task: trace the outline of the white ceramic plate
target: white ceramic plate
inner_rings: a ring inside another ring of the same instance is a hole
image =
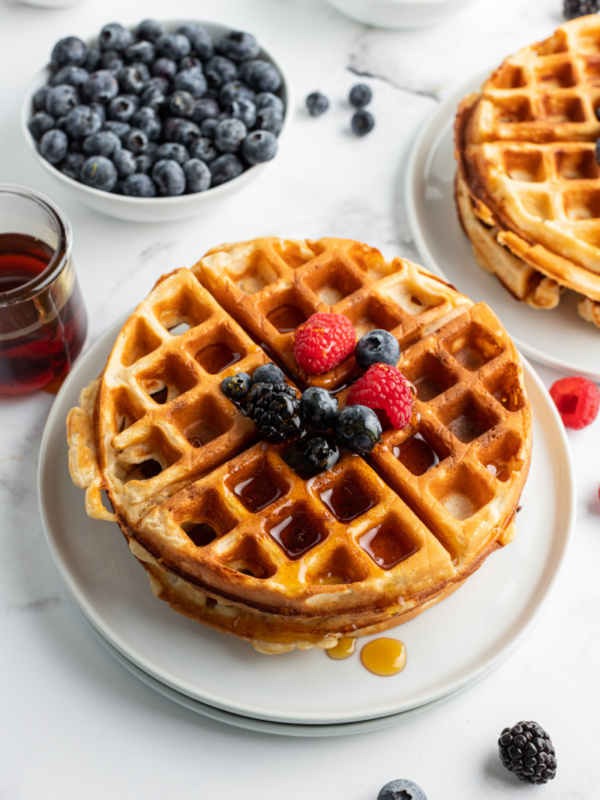
[[[177,692],[212,707],[243,716],[277,722],[314,725],[347,723],[390,716],[434,702],[489,672],[520,642],[536,617],[554,581],[567,544],[574,517],[573,477],[564,429],[551,399],[529,366],[525,365],[526,384],[534,411],[534,456],[519,516],[519,533],[514,543],[495,554],[453,596],[389,634],[405,641],[409,659],[404,672],[390,678],[377,677],[365,670],[357,655],[345,661],[333,661],[320,651],[295,652],[279,656],[264,656],[234,637],[215,632],[177,614],[151,594],[145,572],[130,553],[116,525],[89,519],[85,514],[83,492],[72,484],[68,472],[65,420],[82,387],[100,373],[122,322],[117,322],[81,357],[59,393],[50,413],[41,445],[38,485],[42,517],[49,545],[67,586],[87,618],[110,644],[148,675]]]
[[[472,253],[470,243],[460,227],[454,201],[453,185],[456,166],[454,158],[453,126],[456,110],[461,99],[480,87],[490,72],[486,72],[449,93],[422,130],[414,146],[408,163],[405,181],[405,192],[409,222],[417,247],[426,266],[456,286],[475,301],[484,301],[493,308],[522,352],[533,360],[572,374],[576,373],[596,380],[600,380],[600,330],[579,317],[576,307],[577,296],[569,291],[556,309],[549,311],[536,310],[515,299],[504,289],[496,278],[479,267]]]

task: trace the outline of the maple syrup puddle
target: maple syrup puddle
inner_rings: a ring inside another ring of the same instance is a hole
[[[356,651],[356,638],[350,637],[344,637],[339,639],[335,646],[325,651],[328,657],[334,660],[343,660],[351,656]]]
[[[385,677],[395,675],[402,671],[405,667],[407,659],[406,650],[403,642],[386,637],[382,637],[366,643],[361,651],[360,656],[361,662],[366,669],[376,675]]]
[[[291,560],[295,560],[324,538],[320,531],[315,527],[310,519],[303,513],[288,515],[281,523],[270,529],[269,533],[280,546]]]
[[[234,492],[241,500],[248,510],[254,513],[260,511],[280,497],[283,491],[271,481],[264,471],[261,471],[252,477],[239,483],[234,486]]]
[[[297,327],[305,322],[307,318],[297,306],[289,305],[283,305],[270,312],[267,316],[267,321],[271,324],[281,333],[288,333],[294,331]]]
[[[393,451],[394,456],[415,476],[423,475],[440,462],[440,458],[438,454],[421,435],[418,433],[407,439],[398,446],[394,446]]]
[[[367,511],[373,507],[375,503],[367,494],[363,492],[357,484],[351,480],[346,481],[332,489],[328,489],[320,494],[321,500],[331,511],[340,522],[349,522]]]
[[[195,358],[203,369],[210,374],[216,374],[238,362],[243,358],[242,353],[232,350],[229,346],[221,344],[214,344],[206,347],[196,353]]]
[[[397,564],[413,555],[418,549],[416,545],[399,534],[398,527],[394,522],[390,523],[384,522],[370,529],[359,538],[359,544],[378,566],[385,570],[390,569]]]

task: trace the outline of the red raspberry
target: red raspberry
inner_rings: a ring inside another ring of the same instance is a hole
[[[347,405],[363,405],[377,411],[384,411],[393,426],[400,430],[406,427],[410,421],[414,402],[414,388],[396,367],[382,363],[378,363],[371,366],[363,376],[357,380],[350,390],[347,400]]]
[[[298,327],[295,334],[294,353],[297,363],[305,373],[311,375],[322,374],[334,368],[352,354],[356,341],[356,335],[351,321],[342,314],[324,313],[315,313],[304,323]]]
[[[560,379],[554,383],[550,389],[550,394],[556,405],[566,427],[577,429],[584,428],[594,421],[598,413],[600,402],[600,392],[596,384],[582,377],[573,376]]]

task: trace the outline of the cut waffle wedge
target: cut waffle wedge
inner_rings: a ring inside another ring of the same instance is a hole
[[[68,419],[71,477],[86,491],[86,509],[92,517],[117,520],[132,552],[147,570],[155,594],[186,615],[216,629],[248,639],[262,653],[334,645],[340,637],[382,631],[409,619],[455,590],[493,550],[511,541],[519,499],[528,473],[531,447],[531,418],[518,355],[499,321],[485,305],[472,302],[422,268],[398,258],[387,263],[376,249],[348,240],[292,241],[268,238],[213,249],[190,270],[181,269],[163,278],[123,326],[101,376],[85,389]],[[400,368],[417,390],[413,420],[404,431],[385,429],[381,442],[365,457],[344,452],[334,467],[306,480],[290,466],[294,440],[274,445],[260,440],[255,425],[219,389],[223,378],[273,360],[284,369],[292,386],[321,385],[337,393],[342,408],[350,385],[359,373],[353,356],[323,376],[304,375],[293,359],[293,329],[316,310],[347,314],[360,335],[373,328],[385,328],[398,338],[402,351]],[[102,491],[107,493],[112,509],[102,505]]]
[[[507,59],[482,86],[481,91],[465,98],[459,107],[455,127],[455,149],[458,166],[456,197],[461,221],[481,266],[495,273],[514,296],[532,306],[547,309],[556,306],[563,288],[581,294],[580,312],[586,320],[596,322],[600,300],[600,175],[595,145],[600,133],[597,111],[600,106],[600,17],[593,15],[565,23],[549,39],[525,48]]]

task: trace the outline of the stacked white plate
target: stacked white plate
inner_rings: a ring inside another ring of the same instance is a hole
[[[100,373],[122,322],[111,327],[79,360],[53,404],[42,441],[39,466],[39,499],[47,540],[58,568],[74,600],[104,644],[121,664],[151,687],[200,714],[245,728],[283,734],[313,736],[355,733],[397,724],[444,701],[494,669],[522,640],[534,622],[555,579],[567,545],[574,518],[573,477],[564,430],[551,399],[530,367],[525,363],[526,384],[534,414],[534,453],[529,479],[523,496],[516,541],[491,557],[453,596],[387,635],[403,640],[409,657],[403,673],[382,679],[364,669],[357,653],[345,661],[334,661],[321,651],[294,652],[274,657],[256,653],[249,644],[206,628],[178,614],[152,595],[144,570],[131,555],[116,525],[89,519],[85,514],[83,492],[72,484],[68,472],[65,420],[82,387]]]

